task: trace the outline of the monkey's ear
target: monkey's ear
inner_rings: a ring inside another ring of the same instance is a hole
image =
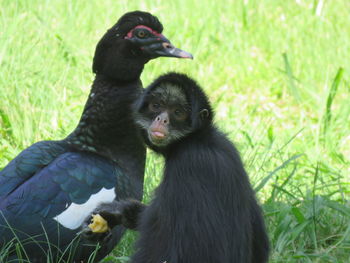
[[[209,111],[206,109],[204,109],[199,112],[199,117],[203,120],[209,117]]]

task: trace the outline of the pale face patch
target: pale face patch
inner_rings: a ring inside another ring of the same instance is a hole
[[[100,203],[105,202],[111,202],[115,199],[116,195],[114,189],[115,188],[110,189],[102,188],[98,193],[91,195],[89,199],[83,204],[77,204],[73,203],[65,210],[60,214],[52,218],[65,227],[73,230],[79,228],[84,221],[94,210]]]
[[[152,93],[154,96],[167,105],[172,105],[174,104],[179,105],[177,104],[183,105],[187,105],[188,103],[185,95],[181,88],[173,84],[169,83],[162,83],[162,84],[153,90]]]

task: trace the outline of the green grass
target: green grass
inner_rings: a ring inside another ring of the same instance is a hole
[[[165,28],[164,34],[176,45],[194,54],[194,61],[163,58],[149,62],[142,76],[145,85],[160,74],[172,70],[187,73],[197,79],[208,93],[216,111],[216,123],[237,145],[263,207],[273,248],[270,262],[349,262],[350,248],[350,78],[350,2],[346,0],[329,1],[321,0],[265,0],[209,1],[180,0],[174,1],[128,0],[75,0],[0,0],[0,168],[23,149],[38,140],[63,138],[74,129],[83,108],[93,76],[91,72],[92,57],[96,43],[104,33],[124,12],[137,9],[150,11],[159,17]],[[159,184],[163,160],[150,153],[147,164],[145,200],[149,202],[152,190]],[[131,254],[134,235],[129,233],[110,258],[116,262],[123,262],[123,257]]]

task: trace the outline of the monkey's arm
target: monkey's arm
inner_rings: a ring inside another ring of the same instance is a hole
[[[126,228],[136,230],[138,225],[141,214],[147,206],[136,200],[128,199],[129,200],[116,201],[109,203],[105,203],[100,205],[97,209],[97,213],[101,216],[108,222],[108,227],[112,228],[117,225],[122,225]]]
[[[142,213],[147,206],[136,200],[129,199],[129,200],[118,201],[114,201],[109,203],[103,203],[99,205],[85,221],[82,226],[82,230],[81,232],[86,239],[93,240],[97,240],[102,241],[109,238],[111,229],[118,225],[122,225],[126,228],[136,230]]]

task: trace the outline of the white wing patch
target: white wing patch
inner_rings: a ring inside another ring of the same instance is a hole
[[[55,220],[65,227],[73,230],[79,228],[83,222],[93,211],[100,203],[105,202],[112,202],[116,197],[115,193],[114,188],[110,189],[102,188],[98,193],[91,195],[89,199],[83,204],[78,204],[72,203],[68,208],[58,215],[53,218]]]

